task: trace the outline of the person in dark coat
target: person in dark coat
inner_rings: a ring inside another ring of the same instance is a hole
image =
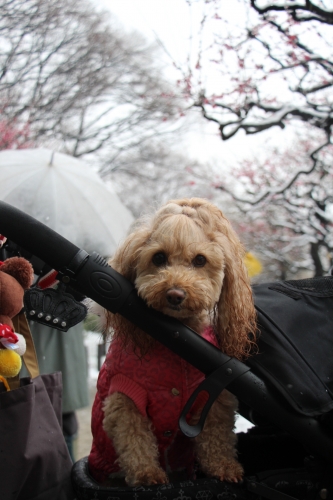
[[[86,348],[85,350],[83,335],[83,325],[82,321],[65,332],[31,321],[29,323],[35,346],[41,374],[61,371],[63,380],[63,433],[73,462],[75,461],[74,444],[78,431],[78,423],[75,411],[89,405],[88,386],[88,366]]]

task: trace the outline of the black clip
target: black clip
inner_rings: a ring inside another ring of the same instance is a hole
[[[205,420],[212,405],[222,391],[224,389],[234,380],[250,370],[250,368],[236,359],[230,358],[229,360],[208,376],[205,379],[192,394],[183,409],[179,419],[179,426],[184,435],[193,438],[200,434],[204,426]],[[201,412],[199,422],[195,425],[187,424],[186,417],[193,405],[198,395],[203,391],[209,394],[209,398]]]
[[[74,279],[77,273],[86,262],[89,258],[89,254],[83,249],[79,249],[70,262],[66,267],[59,270],[57,277],[61,282],[65,283],[69,283],[73,279]]]
[[[75,300],[71,294],[65,292],[65,287],[59,284],[58,289],[46,288],[44,290],[35,286],[25,291],[24,302],[27,318],[34,321],[65,332],[72,327],[83,320],[87,313],[87,309],[85,305]]]

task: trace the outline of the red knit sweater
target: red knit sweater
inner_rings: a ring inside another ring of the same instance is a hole
[[[102,424],[104,416],[103,408],[103,402],[107,396],[117,392],[123,393],[134,401],[139,412],[152,421],[154,433],[157,439],[159,447],[160,464],[167,471],[174,471],[186,468],[191,469],[194,461],[193,442],[182,434],[178,426],[178,419],[185,404],[192,393],[204,378],[202,373],[163,345],[157,342],[154,347],[145,357],[141,358],[128,348],[124,350],[119,340],[114,340],[111,344],[98,378],[96,395],[92,411],[92,425],[93,443],[89,458],[89,469],[92,476],[98,481],[103,482],[112,473],[119,471],[119,467],[115,462],[117,456],[111,441],[103,429]],[[205,339],[216,345],[215,337],[211,328],[207,328],[203,335]],[[201,407],[205,403],[201,400]]]

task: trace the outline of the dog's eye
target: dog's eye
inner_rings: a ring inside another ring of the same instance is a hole
[[[155,266],[159,267],[167,263],[167,257],[165,253],[163,252],[158,252],[152,257],[152,261]]]
[[[202,267],[206,264],[207,260],[206,259],[203,255],[199,254],[193,259],[193,261],[192,262],[195,267]]]

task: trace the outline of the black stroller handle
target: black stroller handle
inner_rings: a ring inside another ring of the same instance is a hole
[[[77,254],[79,248],[57,233],[45,225],[18,209],[0,200],[0,233],[24,248],[26,250],[37,256],[47,263],[54,269],[58,270],[66,266],[71,259]]]
[[[221,367],[226,366],[225,381],[221,385],[221,390],[225,386],[245,404],[279,427],[289,432],[314,452],[330,461],[333,461],[333,441],[321,427],[316,419],[299,414],[286,403],[273,387],[269,387],[241,362],[226,355],[179,321],[150,308],[138,296],[133,284],[109,266],[104,259],[97,254],[88,254],[48,227],[26,214],[0,200],[0,233],[13,241],[44,261],[59,272],[60,279],[112,312],[122,315],[208,376],[217,371],[222,372]],[[238,372],[238,376],[228,383],[228,377],[234,371]]]

